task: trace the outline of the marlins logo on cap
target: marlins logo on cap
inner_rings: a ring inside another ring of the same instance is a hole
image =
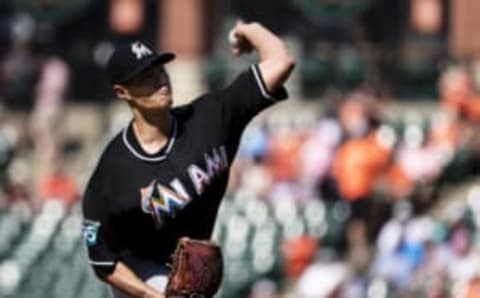
[[[131,43],[131,50],[138,60],[141,60],[143,57],[148,56],[153,54],[153,51],[144,44],[138,41]]]
[[[130,80],[152,65],[168,63],[175,58],[174,54],[169,52],[157,53],[149,43],[141,41],[136,41],[128,43],[119,44],[115,49],[106,66],[106,70],[110,78],[111,84],[120,84],[128,82]]]

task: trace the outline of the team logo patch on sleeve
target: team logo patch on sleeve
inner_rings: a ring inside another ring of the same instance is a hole
[[[82,227],[83,236],[85,240],[87,247],[91,247],[97,244],[99,228],[101,224],[98,222],[89,220],[85,220],[83,223],[83,229]]]

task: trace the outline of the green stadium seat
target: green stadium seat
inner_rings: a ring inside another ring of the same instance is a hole
[[[214,57],[204,64],[204,71],[207,82],[207,85],[210,90],[217,90],[225,86],[226,81],[228,74],[228,63],[222,58],[218,58]]]
[[[322,93],[328,85],[332,83],[333,66],[330,58],[328,54],[326,53],[313,57],[305,57],[299,65],[299,71],[301,75],[302,79],[302,90],[304,90],[304,95],[308,97],[315,96]]]
[[[360,85],[364,80],[366,76],[366,63],[363,59],[360,54],[356,49],[347,47],[339,50],[337,58],[336,71],[340,81],[341,86],[349,90],[354,88]]]

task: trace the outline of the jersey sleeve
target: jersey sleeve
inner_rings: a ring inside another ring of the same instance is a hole
[[[286,89],[282,87],[277,90],[273,93],[270,93],[267,89],[258,65],[254,64],[248,70],[240,74],[234,81],[221,91],[220,91],[218,95],[222,104],[224,120],[226,123],[247,122],[260,111],[278,101],[286,99],[288,96]]]
[[[287,91],[283,86],[279,88],[272,93],[267,90],[266,86],[259,68],[256,64],[251,66],[248,70],[240,74],[232,83],[216,94],[217,101],[220,106],[222,126],[230,137],[232,142],[237,142],[243,130],[250,120],[261,111],[279,101],[284,100],[288,97]]]
[[[87,248],[88,254],[89,262],[97,274],[103,275],[107,275],[114,271],[118,256],[112,249],[113,241],[109,227],[109,217],[107,197],[104,188],[104,180],[98,167],[90,179],[84,195],[82,204],[84,217],[82,230],[85,244]]]

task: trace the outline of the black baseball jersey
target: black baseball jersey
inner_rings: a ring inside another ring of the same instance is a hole
[[[143,151],[133,132],[131,124],[116,136],[106,148],[88,184],[83,200],[84,223],[83,232],[88,249],[90,262],[96,271],[107,273],[112,272],[116,262],[129,255],[161,264],[165,264],[175,248],[178,239],[183,236],[199,239],[210,239],[220,202],[226,189],[230,166],[237,150],[242,131],[253,116],[279,99],[287,98],[286,90],[282,87],[274,94],[268,94],[257,64],[248,70],[239,75],[231,84],[221,91],[204,95],[194,100],[191,104],[171,109],[172,127],[168,142],[158,154],[150,155]]]

